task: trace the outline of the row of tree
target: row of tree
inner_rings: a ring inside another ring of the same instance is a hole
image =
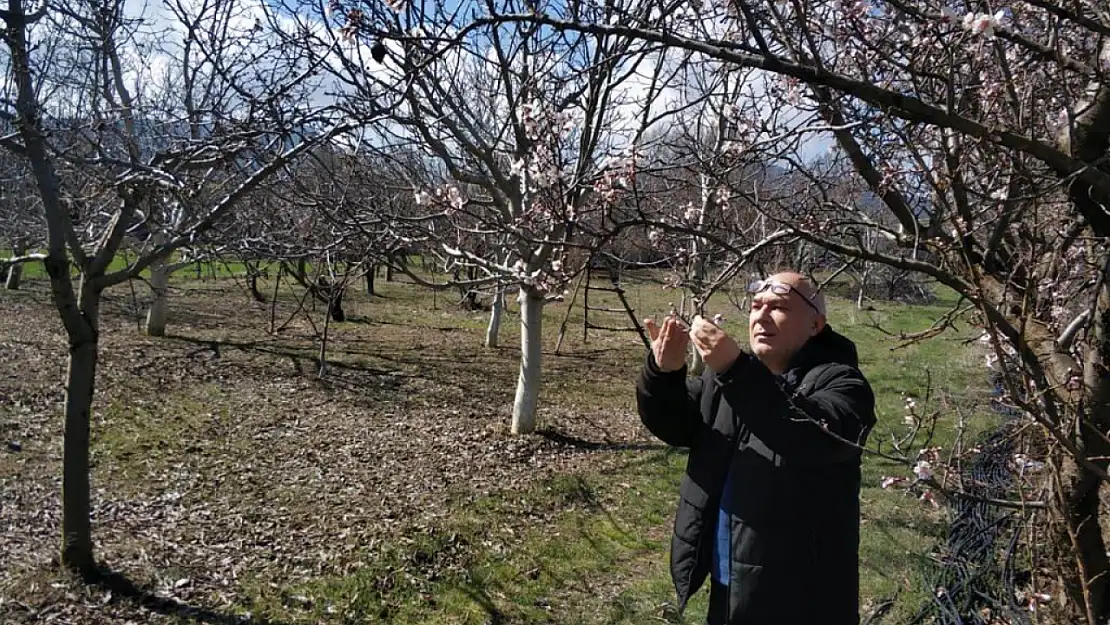
[[[328,285],[364,277],[384,262],[429,287],[488,293],[493,307],[487,342],[495,343],[505,294],[515,291],[521,310],[522,352],[512,431],[531,431],[539,395],[541,311],[597,256],[669,267],[698,310],[715,290],[774,257],[776,245],[799,251],[791,261],[854,273],[863,284],[882,271],[891,290],[913,291],[924,277],[957,291],[961,304],[919,338],[929,338],[962,319],[982,327],[1010,404],[1027,418],[1054,472],[1025,514],[1046,514],[1054,529],[1052,549],[1037,550],[1028,566],[1053,572],[1073,616],[1093,625],[1110,618],[1110,567],[1099,494],[1110,477],[1110,288],[1106,239],[1110,234],[1110,14],[1092,0],[1022,0],[1001,11],[987,3],[922,0],[755,0],[547,2],[509,0],[468,5],[444,2],[198,0],[149,3],[142,12],[123,0],[82,0],[66,4],[9,0],[2,18],[8,70],[1,104],[0,232],[12,252],[5,269],[42,261],[70,347],[66,405],[64,561],[78,571],[94,571],[89,524],[88,433],[97,355],[100,294],[149,270],[155,296],[146,327],[152,335],[165,331],[167,277],[196,259],[223,254],[247,261],[278,259],[308,286],[322,283],[305,268],[331,268]],[[442,273],[434,278],[399,261],[409,252],[434,261]]]

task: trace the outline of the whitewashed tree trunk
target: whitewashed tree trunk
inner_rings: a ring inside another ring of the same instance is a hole
[[[20,286],[22,277],[23,267],[22,263],[18,263],[10,266],[7,273],[5,284],[5,288],[9,290],[18,290]],[[13,256],[19,256],[26,253],[26,248],[20,246],[16,246],[13,251]]]
[[[159,259],[150,265],[151,276],[150,283],[153,294],[153,299],[147,314],[145,330],[147,335],[158,337],[164,336],[167,323],[167,308],[169,269],[165,259]]]
[[[542,333],[542,316],[544,301],[542,294],[537,293],[526,287],[521,287],[518,299],[520,306],[521,328],[521,358],[520,371],[514,404],[511,430],[513,434],[527,434],[534,431],[541,377]]]
[[[18,290],[21,284],[22,272],[22,264],[15,264],[10,266],[7,275],[5,283],[5,288],[9,290]]]
[[[705,364],[701,354],[698,350],[691,345],[691,351],[692,353],[689,368],[691,373],[696,376],[700,376],[705,370]]]
[[[492,305],[489,322],[485,339],[485,347],[492,349],[498,347],[498,338],[505,306],[505,287],[498,287],[493,300]]]
[[[870,265],[867,265],[859,276],[859,289],[856,303],[857,309],[862,309],[866,291],[870,276],[871,269]]]

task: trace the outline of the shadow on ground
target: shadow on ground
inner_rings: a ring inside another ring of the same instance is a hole
[[[658,443],[641,443],[601,441],[603,442],[591,441],[551,429],[541,429],[536,431],[536,434],[556,444],[568,446],[587,451],[639,451],[662,450],[668,446]]]
[[[175,599],[159,596],[136,583],[123,573],[104,568],[98,572],[96,577],[90,581],[90,585],[112,593],[114,600],[123,599],[132,601],[149,610],[165,616],[175,617],[183,620],[214,625],[288,625],[284,622],[224,613],[202,607],[181,602]]]

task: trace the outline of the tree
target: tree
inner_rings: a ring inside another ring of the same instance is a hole
[[[1057,477],[1032,485],[1045,493],[1053,539],[1047,547],[1029,542],[1037,566],[1050,566],[1063,581],[1054,594],[1067,596],[1071,613],[1060,618],[1094,624],[1110,619],[1110,564],[1103,535],[1106,525],[1099,495],[1108,478],[1110,415],[1110,264],[1109,172],[1106,158],[1110,139],[1110,15],[1096,3],[1059,0],[1022,0],[1000,11],[980,3],[943,4],[924,0],[879,0],[875,2],[736,2],[704,3],[697,19],[652,14],[654,7],[638,5],[616,24],[585,21],[569,8],[551,5],[541,14],[493,15],[481,23],[528,23],[601,37],[632,36],[661,45],[696,51],[726,63],[770,72],[769,88],[831,127],[826,137],[835,147],[837,160],[883,204],[882,220],[829,192],[835,185],[815,163],[796,161],[793,169],[810,180],[805,196],[761,206],[763,213],[798,237],[842,255],[917,273],[955,290],[963,299],[959,308],[923,336],[935,335],[954,319],[967,318],[981,326],[1007,392],[1005,400],[1023,414]],[[1031,602],[1056,580],[1037,577],[1023,595]],[[716,37],[699,37],[695,26],[715,19],[724,26]],[[999,599],[1005,608],[1014,609],[1009,597]],[[802,216],[790,208],[805,205]]]
[[[61,5],[10,0],[1,14],[9,64],[7,81],[12,91],[3,101],[3,114],[17,130],[0,138],[3,148],[24,161],[33,174],[46,232],[45,251],[4,259],[0,266],[43,261],[50,280],[52,298],[68,337],[69,357],[66,385],[63,475],[62,564],[88,577],[96,574],[91,532],[89,478],[89,428],[98,355],[100,301],[104,290],[133,278],[198,239],[203,232],[229,214],[240,200],[306,149],[338,132],[322,111],[305,106],[302,94],[315,70],[287,50],[269,50],[267,58],[280,58],[287,72],[240,72],[214,65],[211,89],[234,93],[234,105],[197,115],[200,109],[164,108],[145,87],[150,56],[142,35],[154,26],[127,14],[123,0],[87,0]],[[211,41],[200,26],[186,29],[182,44],[212,63],[229,41]],[[262,6],[228,0],[216,3],[224,11],[241,16],[251,6],[259,20],[254,29],[263,29],[268,17]],[[136,260],[119,269],[114,265],[118,252],[129,234],[142,240]],[[193,172],[232,168],[237,175],[204,179],[207,186],[193,186]],[[167,128],[152,145],[148,128]],[[185,122],[194,132],[182,134],[173,130]]]
[[[516,288],[521,309],[521,362],[512,420],[513,433],[529,433],[535,427],[541,368],[542,315],[545,304],[561,298],[565,283],[579,268],[568,266],[569,250],[596,247],[611,233],[607,209],[634,180],[636,140],[662,113],[656,109],[661,93],[659,75],[668,67],[661,57],[628,37],[570,38],[550,29],[527,26],[460,28],[466,22],[448,3],[333,3],[329,5],[332,20],[350,40],[351,53],[335,69],[338,81],[353,89],[348,108],[358,112],[383,88],[394,90],[404,102],[387,121],[377,125],[370,146],[412,146],[435,163],[436,186],[413,185],[417,203],[426,213],[418,218],[399,216],[392,221],[406,239],[439,256],[447,272],[459,269],[457,283],[469,289],[492,288],[494,305],[487,342],[493,344],[500,317],[499,294],[504,288]],[[359,56],[367,51],[383,59],[386,69],[369,73]],[[403,85],[395,80],[397,73],[412,77]],[[592,8],[600,19],[608,16],[603,8]],[[321,35],[321,49],[335,43]],[[432,286],[444,287],[413,275],[413,279]],[[511,3],[523,11],[527,2]]]

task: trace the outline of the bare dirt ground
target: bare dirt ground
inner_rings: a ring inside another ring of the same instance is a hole
[[[585,346],[570,342],[570,356],[546,356],[539,434],[516,438],[507,432],[517,369],[516,315],[507,317],[500,350],[481,348],[482,314],[461,312],[440,294],[435,311],[429,294],[406,284],[382,284],[384,298],[351,293],[347,304],[348,322],[331,325],[327,374],[318,378],[317,343],[304,315],[276,335],[269,334],[270,306],[253,302],[229,281],[182,284],[173,295],[167,338],[141,336],[130,290],[125,286],[106,295],[92,430],[93,524],[98,558],[137,586],[85,587],[68,580],[55,563],[60,531],[62,420],[66,342],[44,282],[29,282],[20,293],[0,293],[0,574],[0,622],[145,623],[189,617],[208,622],[249,622],[231,611],[268,584],[286,587],[322,577],[347,575],[371,564],[378,549],[403,544],[485,496],[505,501],[558,475],[581,470],[601,471],[622,461],[621,450],[653,446],[634,414],[632,380],[641,354],[633,334],[598,335]],[[544,509],[502,519],[506,527],[542,521],[560,510]],[[296,310],[291,293],[281,300],[275,314],[279,326]],[[562,308],[547,317],[548,334],[553,336]],[[145,607],[117,596],[131,592],[142,596]]]

